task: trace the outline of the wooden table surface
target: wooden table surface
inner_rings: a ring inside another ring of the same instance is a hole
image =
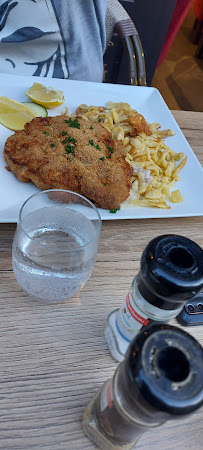
[[[192,239],[203,247],[203,217],[194,217],[190,218],[180,218],[144,220],[103,221],[99,250],[96,264],[91,278],[80,294],[71,301],[61,305],[43,305],[26,296],[18,285],[12,272],[11,251],[15,224],[0,224],[0,277],[1,320],[0,335],[1,386],[0,397],[0,449],[68,449],[72,450],[95,449],[94,445],[84,434],[81,425],[81,416],[85,406],[104,381],[112,376],[118,364],[111,357],[104,338],[104,328],[107,316],[112,310],[120,306],[127,293],[133,278],[138,271],[141,254],[146,245],[152,238],[164,233],[177,233]],[[140,450],[149,449],[175,450],[182,449],[199,450],[203,448],[203,409],[187,418],[169,422],[153,431],[149,430],[139,441],[136,448]],[[201,163],[203,163],[203,113],[174,111],[174,116]],[[203,326],[186,329],[202,343],[203,339]],[[175,319],[172,323],[178,325]]]

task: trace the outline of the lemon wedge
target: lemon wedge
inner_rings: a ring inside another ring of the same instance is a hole
[[[7,97],[0,97],[0,123],[11,130],[15,131],[24,129],[24,125],[28,122],[29,122],[34,118],[38,115],[37,114],[26,106],[19,102]]]
[[[47,87],[39,83],[35,83],[27,90],[26,94],[32,101],[46,108],[53,108],[58,106],[62,104],[65,100],[64,95],[62,91],[56,90],[51,87]]]

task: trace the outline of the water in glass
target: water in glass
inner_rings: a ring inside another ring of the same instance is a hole
[[[92,272],[96,258],[98,246],[98,241],[96,238],[96,230],[93,223],[89,219],[79,212],[68,208],[59,211],[60,207],[57,206],[50,208],[45,207],[30,213],[25,217],[19,225],[13,243],[13,268],[15,276],[21,286],[29,295],[44,301],[63,301],[75,295],[84,285]]]

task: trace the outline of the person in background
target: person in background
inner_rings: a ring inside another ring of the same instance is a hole
[[[105,50],[106,41],[105,20],[107,0],[5,0],[0,0],[0,72],[8,74],[59,78],[102,82],[103,70],[103,54]]]

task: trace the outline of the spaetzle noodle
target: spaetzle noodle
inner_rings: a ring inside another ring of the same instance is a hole
[[[138,206],[164,208],[171,209],[167,202],[179,203],[183,201],[183,197],[178,189],[172,191],[176,181],[179,180],[179,173],[186,163],[187,157],[181,152],[177,153],[164,143],[164,138],[175,135],[173,131],[169,129],[165,130],[160,130],[160,124],[154,123],[148,125],[143,116],[130,107],[129,103],[115,103],[108,101],[107,108],[95,106],[89,106],[82,104],[77,108],[76,115],[80,115],[93,122],[98,122],[112,133],[113,138],[122,141],[126,149],[126,161],[133,167],[133,174],[131,178],[132,187],[129,198],[121,205],[121,208]]]

